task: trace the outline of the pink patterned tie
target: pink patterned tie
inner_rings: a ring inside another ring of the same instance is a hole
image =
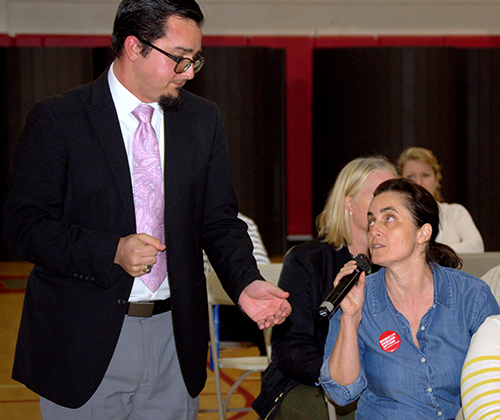
[[[137,232],[154,236],[164,243],[164,211],[161,164],[157,136],[151,124],[151,120],[154,109],[146,104],[141,104],[131,112],[139,121],[139,125],[133,137],[133,163],[134,185],[134,197]],[[166,252],[158,252],[157,261],[149,274],[144,274],[140,278],[151,291],[155,292],[166,278]]]

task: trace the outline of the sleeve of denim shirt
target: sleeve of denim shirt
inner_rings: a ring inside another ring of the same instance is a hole
[[[363,346],[360,339],[360,351],[361,369],[360,374],[356,380],[352,384],[345,386],[340,385],[331,378],[329,370],[329,359],[334,347],[340,324],[340,317],[341,311],[339,310],[330,320],[329,332],[326,341],[323,362],[320,373],[319,383],[323,388],[329,398],[338,405],[343,406],[355,401],[367,386],[367,381],[364,370],[362,353],[363,355]]]

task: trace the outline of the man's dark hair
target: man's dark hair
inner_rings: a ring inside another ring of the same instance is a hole
[[[201,27],[204,21],[204,16],[199,6],[195,0],[123,0],[118,7],[114,22],[111,46],[115,57],[121,55],[125,41],[128,36],[135,36],[142,40],[152,43],[157,39],[166,35],[168,29],[166,23],[171,16],[175,16],[192,20]],[[143,53],[145,56],[149,52],[150,47],[144,46]]]

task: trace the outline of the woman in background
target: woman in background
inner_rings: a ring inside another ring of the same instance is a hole
[[[441,168],[434,154],[428,149],[417,147],[411,147],[402,152],[398,161],[398,168],[399,172],[402,177],[411,179],[428,190],[432,194],[439,204],[441,226],[439,235],[435,240],[453,248],[456,253],[480,253],[484,252],[484,244],[480,233],[467,209],[459,204],[449,204],[444,202],[441,193],[441,178],[442,180]]]
[[[436,201],[427,190],[409,179],[400,178],[387,181],[379,185],[369,206],[368,217],[369,232],[368,239],[373,263],[383,267],[378,272],[365,278],[362,273],[357,284],[341,302],[341,310],[331,318],[320,381],[331,400],[343,406],[359,398],[356,413],[356,420],[410,419],[415,420],[454,419],[460,408],[460,381],[461,369],[473,334],[488,316],[500,313],[500,308],[489,287],[484,281],[459,270],[462,262],[450,247],[435,241],[439,231],[439,209]],[[356,263],[352,261],[342,268],[335,281],[352,272]]]
[[[323,357],[323,351],[328,329],[328,319],[320,316],[318,312],[319,306],[333,289],[333,280],[343,265],[359,253],[368,254],[366,213],[376,187],[382,182],[397,176],[394,166],[385,157],[369,157],[356,159],[347,164],[338,175],[323,211],[317,219],[319,237],[291,249],[285,257],[280,279],[279,286],[290,293],[289,301],[293,308],[292,313],[284,324],[273,328],[272,361],[263,375],[261,392],[252,406],[263,419],[318,420],[328,420],[328,413],[324,393],[317,384]],[[342,412],[337,412],[337,419],[354,419],[351,407],[343,410],[347,417],[341,417]]]

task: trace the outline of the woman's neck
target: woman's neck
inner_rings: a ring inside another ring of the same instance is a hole
[[[404,300],[408,298],[420,296],[429,292],[429,287],[433,289],[433,277],[431,269],[425,258],[419,259],[410,262],[404,261],[397,265],[386,267],[385,279],[389,295],[391,299]]]
[[[348,244],[347,247],[351,255],[356,256],[361,253],[366,254],[364,255],[369,255],[368,245],[364,246],[356,243],[350,243],[352,244]]]
[[[434,298],[434,287],[432,271],[425,260],[419,264],[407,264],[399,270],[398,267],[386,268],[385,278],[388,295],[394,306],[409,322],[413,340],[415,345],[420,349],[420,344],[417,338],[418,333],[422,319],[432,305]]]
[[[369,255],[368,240],[366,231],[361,231],[358,229],[353,228],[351,223],[351,242],[347,246],[351,254],[355,256],[361,253],[366,254],[364,255]]]

